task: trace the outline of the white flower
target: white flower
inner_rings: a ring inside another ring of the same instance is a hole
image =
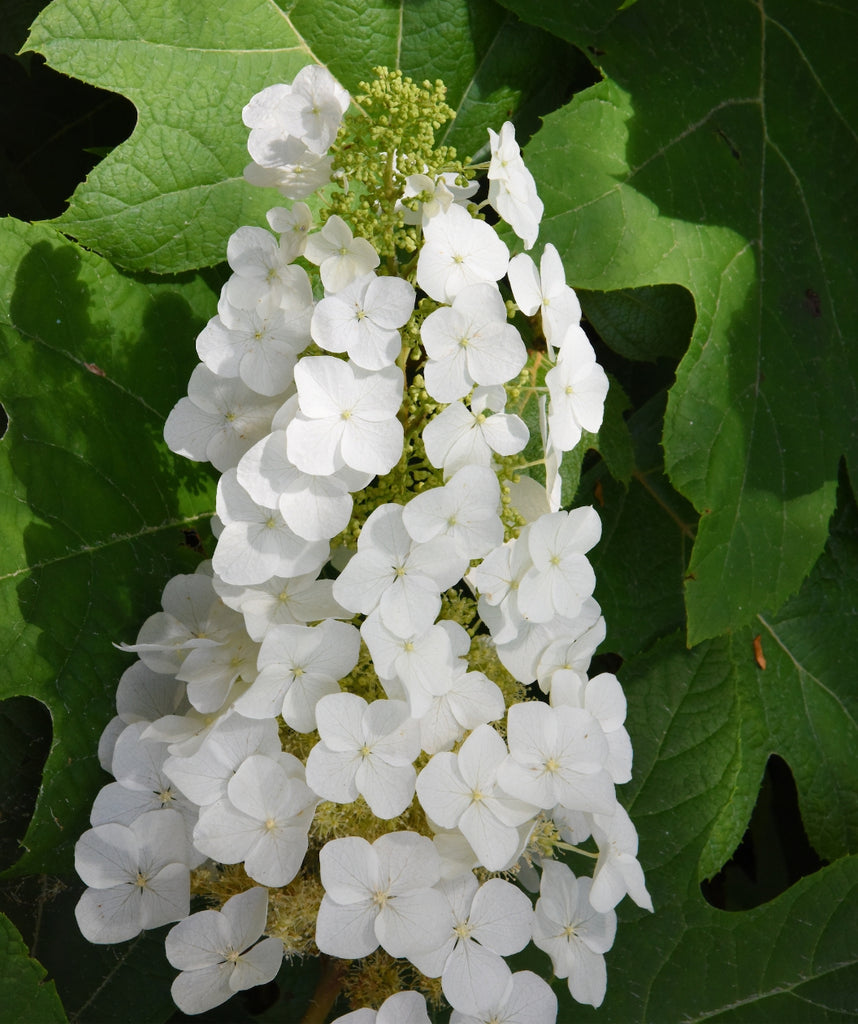
[[[599,855],[589,896],[591,905],[598,911],[604,912],[612,908],[628,893],[637,905],[649,911],[653,910],[652,900],[646,888],[643,871],[637,859],[638,837],[634,826],[624,808],[617,803],[611,814],[596,813],[593,817],[593,835],[599,848]]]
[[[424,370],[427,393],[440,402],[450,402],[468,395],[474,385],[500,385],[517,376],[527,360],[526,349],[515,327],[507,322],[505,305],[496,284],[477,283],[462,287],[456,294],[450,307],[442,307],[429,314],[421,328],[421,336],[428,358]]]
[[[307,235],[313,223],[310,208],[304,202],[294,202],[290,210],[283,207],[275,207],[268,211],[266,218],[272,230],[280,234],[280,247],[283,254],[288,254],[290,262],[304,253]]]
[[[535,622],[547,622],[556,615],[571,619],[579,614],[585,599],[591,596],[595,585],[595,574],[585,554],[597,543],[601,534],[601,522],[593,507],[580,507],[567,512],[560,512],[544,515],[530,525],[526,542],[534,566],[523,576],[518,589],[518,608],[523,618]]]
[[[225,527],[218,540],[213,559],[214,570],[225,582],[237,585],[252,585],[264,582],[274,576],[295,576],[318,571],[327,559],[329,544],[323,540],[310,543],[296,535],[286,524],[278,509],[260,505],[252,500],[238,482],[236,470],[229,470],[218,482],[216,510]]]
[[[275,720],[254,721],[235,713],[214,724],[197,750],[187,756],[173,755],[164,762],[164,773],[188,798],[201,807],[212,804],[226,795],[227,785],[237,769],[253,753],[275,758],[282,752]]]
[[[488,201],[524,242],[527,249],[531,248],[536,240],[543,211],[543,205],[537,194],[534,180],[530,172],[525,166],[515,139],[514,128],[511,122],[505,122],[499,135],[489,129],[490,142],[492,155],[488,172],[489,184]]]
[[[188,396],[179,400],[170,413],[164,427],[164,439],[171,450],[195,461],[209,461],[217,469],[222,472],[236,465],[244,453],[270,430],[272,418],[284,399],[285,395],[264,396],[251,389],[239,378],[221,378],[201,362],[192,373],[188,385]]]
[[[472,217],[461,207],[454,204],[445,211],[434,216],[424,228],[424,241],[417,263],[417,283],[429,296],[439,302],[451,302],[464,286],[481,282],[492,283],[497,281],[505,274],[510,256],[505,245],[489,225]]]
[[[284,426],[274,430],[260,441],[243,456],[237,467],[237,480],[254,502],[265,507],[278,509],[285,522],[296,535],[310,541],[330,540],[347,526],[353,507],[351,492],[360,490],[370,482],[372,475],[342,465],[335,473],[320,475],[298,469],[289,458],[287,448],[287,434]],[[297,410],[297,396],[287,402],[277,415],[275,422],[278,426],[291,422]]]
[[[360,237],[355,238],[351,230],[341,217],[332,214],[321,230],[307,237],[304,254],[308,261],[319,266],[322,281],[327,293],[338,293],[354,280],[374,270],[380,263],[379,256],[368,241]]]
[[[551,644],[540,657],[537,668],[537,680],[543,693],[549,694],[551,703],[582,707],[581,691],[587,680],[586,674],[592,655],[605,638],[606,632],[604,618],[600,616],[595,623],[579,634],[566,637]],[[597,717],[601,719],[594,709],[589,708]]]
[[[432,841],[424,836],[409,832],[397,832],[381,836],[371,845],[361,837],[348,837],[329,841],[320,852],[321,880],[326,892],[319,910],[316,927],[316,943],[321,951],[340,958],[354,959],[368,955],[380,945],[393,957],[409,956],[437,945],[446,928],[446,916],[433,886],[439,879],[439,858]]]
[[[302,68],[293,79],[289,93],[281,97],[278,110],[283,129],[301,140],[314,153],[322,154],[326,152],[335,138],[350,101],[348,93],[325,67],[310,64]]]
[[[295,577],[275,577],[255,586],[238,586],[227,584],[218,578],[214,580],[216,590],[227,605],[243,614],[248,635],[257,642],[261,642],[272,625],[305,624],[329,618],[349,618],[350,614],[335,601],[332,594],[332,580],[319,580],[313,572]]]
[[[243,863],[248,876],[265,885],[284,886],[292,880],[300,868],[308,847],[307,833],[318,798],[303,780],[303,764],[291,755],[281,754],[279,760],[255,754],[243,761],[227,785],[227,795],[202,811],[194,833],[194,843],[200,851],[223,864]]]
[[[533,934],[534,944],[550,955],[555,976],[568,979],[569,991],[576,1001],[598,1007],[604,999],[607,978],[604,955],[613,945],[617,923],[613,909],[601,914],[593,908],[589,899],[592,882],[590,878],[577,878],[566,864],[545,860],[542,865],[540,896],[536,906]]]
[[[403,638],[421,633],[433,623],[441,604],[440,594],[460,578],[465,566],[451,537],[439,537],[422,544],[413,541],[402,523],[403,506],[387,503],[376,508],[367,519],[358,540],[358,550],[334,582],[333,593],[338,602],[348,609],[368,614],[378,607],[381,621],[390,631]]]
[[[498,769],[507,757],[506,744],[490,725],[479,725],[467,738],[457,754],[442,752],[434,755],[417,780],[417,795],[429,818],[444,828],[458,828],[466,838],[484,866],[491,871],[505,870],[518,859],[520,838],[517,826],[536,816],[536,807],[531,803],[513,798],[498,788]]]
[[[143,738],[148,726],[147,722],[138,722],[126,727],[115,745],[112,768],[116,781],[102,788],[96,796],[90,815],[90,823],[94,826],[115,822],[129,826],[146,812],[157,810],[170,810],[181,813],[188,843],[184,860],[189,866],[194,868],[203,860],[192,847],[192,833],[199,809],[173,785],[164,771],[167,749],[167,744]]]
[[[353,625],[335,620],[324,620],[316,626],[285,625],[271,626],[261,646],[258,661],[259,673],[248,691],[235,701],[236,710],[250,717],[264,719],[282,716],[289,726],[299,732],[310,732],[316,728],[315,708],[321,697],[339,692],[339,680],[349,673],[357,662],[361,635]]]
[[[513,974],[502,960],[483,987],[479,1004],[473,1012],[464,1013],[455,1007],[450,1018],[450,1024],[555,1024],[557,1013],[557,1000],[549,984],[531,971],[520,971]]]
[[[413,174],[406,177],[403,199],[413,198],[428,193],[432,198],[419,203],[416,210],[398,200],[396,208],[401,210],[404,223],[426,225],[431,218],[448,209],[453,201],[465,207],[468,201],[479,189],[479,182],[471,182],[466,186],[456,186],[456,173],[446,172],[440,175],[437,181],[424,174]]]
[[[609,386],[605,372],[597,362],[592,347],[580,326],[574,325],[566,330],[558,356],[558,364],[546,374],[545,382],[549,389],[550,402],[548,413],[548,421],[552,444],[560,451],[571,451],[580,440],[583,429],[596,434],[602,423],[605,399]]]
[[[192,574],[182,574],[172,578],[165,586],[162,597],[162,611],[151,616],[144,622],[133,645],[119,644],[120,649],[139,653],[141,661],[152,671],[172,675],[178,671],[190,650],[199,647],[215,645],[225,640],[235,627],[237,616],[221,602],[213,588],[211,575],[205,571]]]
[[[554,359],[553,340],[561,340],[569,326],[580,324],[581,308],[575,292],[566,282],[564,268],[557,250],[550,242],[544,248],[538,272],[531,257],[524,253],[516,255],[509,263],[508,277],[515,301],[525,315],[532,316],[540,310],[543,331],[548,347],[549,358]]]
[[[272,289],[266,283],[233,276],[224,286],[218,306],[218,315],[211,320],[197,338],[197,351],[201,360],[215,374],[225,377],[239,377],[253,391],[266,396],[280,395],[292,384],[295,362],[300,351],[308,344],[312,294],[306,272],[300,267],[289,267],[288,287]]]
[[[604,767],[607,754],[607,743],[597,721],[584,709],[563,707],[553,708],[541,702],[526,702],[510,706],[507,718],[510,755],[497,770],[498,783],[510,794],[543,809],[550,809],[557,803],[571,809],[611,813],[616,803],[613,784]]]
[[[257,887],[230,897],[220,911],[205,910],[192,915],[172,928],[165,939],[166,956],[170,963],[182,972],[173,982],[171,992],[176,1005],[186,1014],[201,1013],[223,1003],[236,992],[269,982],[277,975],[283,956],[282,941],[273,937],[257,941],[265,930],[268,901],[266,889]]]
[[[405,637],[400,637],[385,626],[376,608],[365,620],[361,627],[361,634],[371,654],[376,672],[386,688],[395,679],[401,683],[407,697],[412,716],[417,719],[429,710],[434,695],[445,692],[451,680],[457,658],[452,650],[450,630],[444,626],[458,627],[466,636],[465,654],[470,642],[463,628],[455,623],[437,623]]]
[[[444,693],[433,697],[429,708],[420,718],[421,747],[428,753],[432,754],[449,748],[469,730],[475,729],[480,725],[502,719],[505,709],[504,697],[499,687],[481,672],[469,672],[465,661],[460,659],[452,674],[448,687]]]
[[[411,958],[420,971],[428,977],[441,976],[444,994],[452,1005],[478,1007],[488,992],[502,956],[511,955],[523,949],[531,939],[533,911],[529,899],[519,888],[504,880],[495,877],[480,885],[471,872],[454,879],[442,881],[436,887],[446,915],[447,928],[442,941],[426,953],[413,954]]]
[[[231,235],[227,244],[227,259],[231,268],[239,277],[260,283],[271,288],[289,288],[302,278],[302,268],[291,266],[294,255],[286,243],[277,240],[262,227],[242,226]]]
[[[416,778],[413,762],[420,750],[418,725],[409,715],[408,705],[401,701],[379,700],[369,704],[355,693],[338,693],[321,698],[316,708],[316,718],[320,741],[309,753],[306,769],[308,785],[323,799],[350,804],[361,794],[377,818],[389,819],[402,814],[413,798]]]
[[[367,1008],[358,1009],[337,1018],[332,1024],[430,1024],[424,996],[414,991],[402,991],[389,996],[377,1011]]]
[[[467,575],[467,580],[480,594],[480,615],[489,627],[496,644],[502,644],[518,638],[524,625],[524,620],[518,608],[518,590],[522,580],[531,567],[532,563],[527,545],[527,537],[530,527],[526,526],[517,538],[499,545],[485,556],[480,564],[471,568]],[[498,610],[497,619],[486,614],[485,605]]]
[[[402,348],[399,330],[408,320],[414,305],[415,291],[407,281],[396,277],[376,277],[372,272],[357,278],[337,292],[321,300],[316,306],[311,323],[311,336],[320,347],[335,353],[347,352],[353,362],[364,369],[377,370],[394,363]]]
[[[217,645],[195,648],[189,652],[176,676],[187,683],[187,698],[196,711],[209,715],[223,708],[231,694],[233,685],[239,678],[248,683],[255,679],[258,644],[251,640],[244,628],[236,628]]]
[[[306,473],[322,474],[335,472],[344,464],[356,470],[382,475],[388,473],[401,458],[404,433],[402,425],[396,415],[402,402],[404,377],[398,367],[392,365],[376,371],[369,371],[330,356],[302,358],[294,370],[301,410],[287,427],[287,454],[294,465]]]
[[[507,397],[502,386],[475,388],[469,409],[461,402],[454,402],[427,423],[422,435],[427,456],[434,467],[442,468],[447,478],[466,465],[491,466],[494,452],[505,457],[523,451],[529,438],[528,428],[518,415],[502,413]]]
[[[579,635],[597,620],[601,613],[598,603],[592,598],[586,598],[576,618],[568,618],[558,615],[543,623],[521,620],[520,613],[512,614],[511,601],[507,603],[506,611],[502,606],[496,609],[489,605],[481,598],[478,604],[479,611],[495,640],[496,649],[501,662],[514,677],[525,684],[531,683],[537,677],[537,667],[540,659],[549,645],[562,638]]]
[[[418,542],[425,542],[439,536],[450,536],[454,541],[460,555],[469,560],[482,557],[503,541],[503,527],[499,515],[500,503],[500,487],[495,473],[486,467],[467,465],[458,470],[443,487],[430,488],[413,497],[403,509],[403,522],[409,534]]]
[[[114,822],[98,826],[85,832],[75,845],[75,869],[87,887],[75,908],[77,922],[85,938],[94,943],[116,943],[132,938],[144,929],[150,929],[185,917],[189,914],[190,894],[189,869],[185,860],[186,848],[185,831],[181,814],[171,810],[154,810],[142,815],[128,827]]]
[[[244,167],[244,177],[247,182],[258,187],[275,188],[285,197],[292,200],[306,198],[331,181],[332,177],[332,156],[313,154],[300,140],[289,137],[284,140],[278,140],[270,149],[268,159],[272,161],[273,166],[262,166],[257,161]]]

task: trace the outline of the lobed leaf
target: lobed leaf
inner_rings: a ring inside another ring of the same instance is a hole
[[[564,61],[571,47],[528,25],[518,30],[516,19],[489,0],[426,0],[415,6],[404,0],[314,0],[280,7],[271,0],[234,0],[219,6],[217,18],[195,0],[155,0],[142,5],[123,0],[56,0],[34,22],[25,49],[42,52],[53,67],[102,88],[122,93],[136,105],[140,117],[133,135],[109,154],[74,192],[68,209],[54,222],[63,231],[126,268],[166,274],[223,262],[228,237],[240,224],[264,224],[264,211],[283,202],[276,190],[247,187],[242,176],[249,159],[241,111],[252,95],[270,84],[290,80],[305,63],[324,62],[353,91],[378,63],[400,68],[417,80],[445,78],[449,103],[460,112],[444,140],[468,152],[484,144],[487,125],[498,126],[524,103],[557,106],[568,85],[564,73],[535,80],[528,65],[539,54],[574,72],[580,63]]]
[[[714,20],[704,0],[682,6],[653,0],[618,14],[593,0],[535,5],[505,0],[511,10],[591,52],[607,77],[549,118],[526,151],[546,206],[542,237],[559,247],[574,285],[600,290],[673,283],[690,290],[698,317],[690,346],[677,371],[665,418],[664,443],[668,475],[702,516],[685,589],[690,644],[748,624],[756,614],[779,606],[798,588],[824,546],[835,501],[838,457],[845,453],[854,472],[858,450],[858,355],[849,340],[856,327],[856,267],[840,255],[850,249],[856,198],[840,169],[858,159],[858,114],[847,54],[858,13],[841,6],[815,5],[812,18],[800,0],[727,0]]]

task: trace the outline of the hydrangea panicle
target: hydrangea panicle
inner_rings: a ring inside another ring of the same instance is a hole
[[[509,123],[489,135],[489,160],[473,166],[435,138],[452,115],[441,83],[418,83],[382,67],[352,100],[327,69],[309,64],[290,82],[262,89],[245,107],[251,184],[277,187],[290,203],[268,210],[267,225],[237,225],[226,246],[230,272],[215,314],[196,339],[200,364],[164,427],[169,447],[219,470],[212,560],[166,584],[162,606],[124,648],[140,657],[119,682],[116,714],[98,744],[100,761],[115,777],[95,800],[91,827],[76,844],[76,867],[87,888],[76,909],[81,931],[94,942],[124,941],[145,929],[177,921],[165,940],[176,1004],[187,1014],[203,1013],[244,989],[273,980],[284,957],[320,955],[361,963],[336,975],[353,1008],[338,1020],[355,1024],[428,1024],[428,1009],[447,1001],[451,1024],[552,1024],[559,1006],[548,982],[530,971],[512,972],[504,960],[534,942],[577,1001],[601,1004],[620,899],[653,908],[637,855],[637,834],[614,789],[631,778],[632,754],[622,687],[614,675],[590,672],[590,661],[606,634],[589,554],[602,530],[594,508],[561,509],[561,485],[581,459],[563,457],[600,429],[608,381],[580,324],[581,310],[556,247],[546,243],[538,267],[527,253],[513,254],[483,211],[490,204],[529,250],[537,243],[544,208]],[[489,198],[473,204],[484,171]],[[190,916],[190,894],[211,906]]]

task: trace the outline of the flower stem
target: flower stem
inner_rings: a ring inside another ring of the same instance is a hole
[[[307,1011],[302,1019],[301,1024],[324,1024],[331,1009],[340,993],[346,966],[345,962],[321,955],[321,975]]]

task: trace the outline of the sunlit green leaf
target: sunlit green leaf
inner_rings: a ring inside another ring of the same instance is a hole
[[[526,103],[530,120],[563,102],[570,79],[584,70],[568,45],[528,25],[516,30],[516,19],[490,0],[426,0],[414,6],[410,2],[315,0],[279,7],[269,0],[233,0],[218,8],[217,18],[195,0],[157,0],[141,5],[122,0],[61,0],[50,5],[34,23],[26,48],[43,53],[54,68],[103,88],[122,93],[136,105],[140,119],[132,137],[114,150],[76,191],[58,227],[128,269],[173,272],[222,262],[228,236],[241,224],[264,223],[264,211],[283,201],[275,190],[249,188],[242,173],[249,160],[241,111],[252,95],[268,85],[290,80],[304,63],[322,61],[354,91],[379,63],[400,68],[416,80],[443,78],[448,87],[448,102],[460,113],[445,139],[466,152],[483,144],[489,123],[497,127]],[[540,57],[549,61],[553,74],[534,78],[529,65]]]

